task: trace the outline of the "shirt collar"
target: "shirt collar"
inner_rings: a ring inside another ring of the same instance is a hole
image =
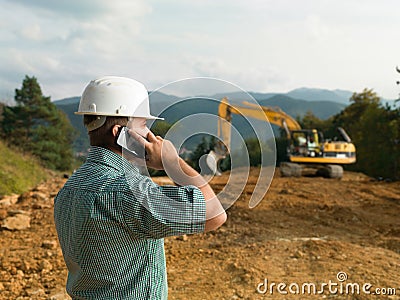
[[[94,162],[103,164],[113,168],[117,170],[127,170],[127,168],[133,170],[138,171],[138,168],[122,156],[108,149],[102,147],[96,146],[90,146],[89,153],[87,158],[87,162]]]

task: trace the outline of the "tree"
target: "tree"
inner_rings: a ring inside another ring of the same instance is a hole
[[[360,93],[354,93],[350,100],[351,104],[340,113],[333,118],[333,123],[334,127],[342,126],[346,129],[355,144],[357,151],[357,164],[351,168],[358,171],[362,171],[371,176],[378,177],[397,179],[399,178],[399,163],[400,158],[399,154],[400,122],[400,113],[399,109],[394,110],[389,107],[385,107],[381,104],[379,96],[372,89],[365,89]]]
[[[151,129],[151,131],[156,135],[158,135],[162,137],[166,137],[165,136],[171,128],[172,126],[172,124],[162,120],[157,120],[152,124]]]
[[[381,106],[380,99],[376,93],[371,89],[365,89],[360,93],[354,93],[350,99],[351,104],[333,118],[333,123],[334,127],[342,126],[343,128],[343,123],[346,123],[345,129],[350,133],[352,138],[356,140],[361,138],[360,134],[363,135],[363,130],[360,129],[363,125],[363,117],[367,109],[372,110],[377,110]]]
[[[39,83],[35,77],[25,76],[21,89],[15,89],[15,101],[17,105],[13,107],[5,107],[1,124],[3,131],[3,137],[8,144],[11,144],[35,155],[43,162],[46,167],[56,170],[70,170],[73,160],[72,142],[75,135],[75,131],[71,125],[67,117],[50,101],[50,97],[43,96]]]
[[[331,118],[324,120],[322,120],[316,116],[311,111],[307,111],[306,113],[301,120],[298,120],[298,121],[302,128],[309,129],[317,129],[318,131],[325,132],[329,129],[332,123],[332,122]]]

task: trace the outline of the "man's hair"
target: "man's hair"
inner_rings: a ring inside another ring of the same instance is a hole
[[[96,129],[91,131],[88,133],[90,141],[90,146],[101,146],[107,148],[111,147],[112,148],[116,147],[115,143],[116,139],[112,136],[112,128],[116,125],[126,126],[129,120],[129,117],[123,117],[107,116],[104,124],[100,127]],[[83,122],[85,127],[92,122],[96,120],[98,116],[92,115],[84,115]]]

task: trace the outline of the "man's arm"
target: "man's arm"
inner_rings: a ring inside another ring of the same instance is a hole
[[[226,213],[217,197],[208,182],[195,170],[188,165],[184,160],[180,158],[175,148],[171,142],[153,134],[152,132],[149,132],[146,140],[130,129],[129,133],[136,139],[143,144],[147,152],[146,159],[146,163],[148,167],[156,169],[165,170],[172,180],[178,184],[183,186],[188,185],[192,185],[198,187],[204,196],[206,205],[206,215],[205,232],[214,230],[221,226],[226,221],[227,217]]]
[[[205,199],[206,203],[206,217],[205,232],[217,229],[219,227],[227,220],[227,215],[220,202],[211,187],[198,172],[188,165],[183,159],[179,158],[180,169],[186,176],[177,176],[183,179],[181,184],[179,181],[178,184],[187,185],[193,185],[199,188],[203,195]]]

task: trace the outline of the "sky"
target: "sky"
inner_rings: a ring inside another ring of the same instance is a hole
[[[38,79],[44,95],[54,100],[81,95],[84,88],[90,80],[105,75],[113,75],[131,77],[144,83],[149,90],[154,90],[170,82],[190,77],[212,77],[230,82],[247,91],[260,92],[286,92],[301,87],[348,90],[352,92],[360,92],[365,88],[371,88],[380,96],[387,99],[394,99],[398,97],[400,89],[396,82],[400,77],[395,68],[400,64],[400,2],[396,0],[263,0],[146,0],[71,0],[65,1],[43,0],[0,0],[0,102],[12,101],[16,88],[20,88],[25,75],[34,76]]]

